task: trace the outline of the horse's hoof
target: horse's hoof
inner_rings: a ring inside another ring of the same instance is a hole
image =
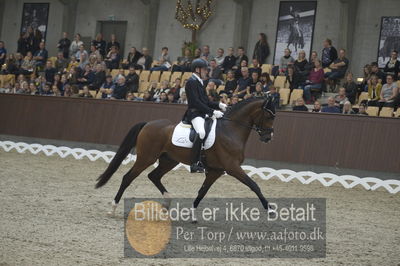
[[[277,214],[278,213],[274,210],[270,208],[269,208],[267,212],[268,213],[268,217],[271,218],[276,218]]]

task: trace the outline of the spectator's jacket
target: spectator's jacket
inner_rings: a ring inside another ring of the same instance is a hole
[[[321,59],[323,68],[327,67],[338,58],[338,54],[336,49],[332,46],[331,47],[325,48],[323,48],[322,53]]]
[[[380,99],[380,95],[382,87],[382,85],[378,83],[377,85],[373,86],[374,85],[369,85],[368,88],[368,98],[375,101]]]
[[[139,76],[135,73],[131,74],[128,74],[126,77],[126,83],[130,92],[138,92],[139,84]]]
[[[390,62],[392,61],[390,59],[385,66],[384,71],[386,74],[390,74],[394,75],[394,79],[397,80],[398,78],[398,74],[400,71],[400,61],[398,60],[396,60],[394,64]]]
[[[112,97],[116,99],[125,99],[126,97],[127,92],[127,88],[126,84],[120,85],[121,84],[116,84],[113,90]]]
[[[270,54],[270,49],[268,44],[266,43],[261,43],[261,41],[258,41],[255,46],[253,54],[253,59],[255,59],[256,58],[260,64],[264,64],[266,60]]]
[[[222,65],[222,67],[225,73],[230,70],[232,69],[235,64],[236,60],[235,56],[231,55],[233,56],[226,56]]]
[[[183,120],[189,122],[196,117],[202,117],[204,118],[206,114],[211,117],[213,114],[214,109],[219,109],[219,102],[213,102],[209,101],[206,91],[204,87],[201,79],[194,73],[191,78],[186,82],[185,91],[187,96],[188,104],[188,109],[185,113]]]

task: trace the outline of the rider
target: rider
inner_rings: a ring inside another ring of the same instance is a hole
[[[206,76],[208,72],[208,63],[203,59],[194,59],[191,65],[192,75],[188,80],[185,87],[188,103],[188,109],[185,114],[183,120],[186,121],[191,122],[197,134],[193,143],[191,158],[191,173],[199,172],[200,173],[204,172],[204,168],[202,165],[200,160],[202,143],[206,134],[204,126],[206,114],[210,117],[213,116],[217,119],[223,117],[223,112],[214,109],[219,109],[226,112],[227,105],[223,103],[213,102],[209,101],[204,85],[203,80]]]

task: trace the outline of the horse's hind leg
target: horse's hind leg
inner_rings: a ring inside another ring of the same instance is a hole
[[[159,160],[159,164],[153,171],[148,174],[148,177],[159,190],[164,197],[167,201],[167,205],[169,205],[170,198],[169,197],[168,192],[164,186],[161,182],[161,178],[167,173],[173,169],[179,162],[176,161],[172,159],[165,153],[164,153],[160,156]]]

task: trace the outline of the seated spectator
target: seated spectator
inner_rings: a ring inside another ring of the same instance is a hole
[[[264,33],[260,33],[259,35],[259,39],[255,46],[253,54],[253,59],[257,59],[260,64],[265,64],[266,60],[270,54],[270,49],[267,40],[266,34]]]
[[[143,97],[143,101],[145,101],[152,102],[153,100],[153,98],[150,92],[149,91],[145,91]]]
[[[54,81],[54,76],[57,72],[57,71],[53,66],[53,65],[52,61],[48,60],[46,63],[45,74],[46,82],[51,83],[55,82]]]
[[[167,97],[167,93],[165,92],[161,92],[159,98],[156,98],[158,99],[154,102],[161,103],[167,103],[168,99]]]
[[[298,74],[293,66],[289,66],[287,69],[285,84],[289,84],[289,87],[291,91],[295,89],[302,89],[302,77]]]
[[[178,101],[179,104],[188,104],[187,97],[185,92],[184,91],[181,95],[181,96]]]
[[[112,76],[107,74],[105,82],[102,84],[99,90],[100,93],[102,93],[102,99],[111,98],[112,93],[114,89],[114,84],[112,80]]]
[[[242,60],[241,63],[240,67],[238,68],[236,68],[235,73],[235,79],[237,79],[237,80],[242,77],[242,68],[247,68],[248,70],[248,62],[246,60]],[[250,75],[250,72],[249,73]]]
[[[390,60],[386,63],[384,70],[384,73],[387,75],[393,75],[391,76],[395,79],[393,80],[398,80],[400,76],[399,77],[400,67],[400,62],[398,59],[398,52],[397,50],[393,50],[391,54]]]
[[[68,66],[68,60],[64,58],[64,56],[62,52],[59,52],[57,55],[57,60],[55,62],[55,67],[57,71],[58,72],[63,73],[61,72],[65,72]]]
[[[263,97],[265,94],[262,88],[262,84],[261,82],[257,82],[255,86],[255,90],[252,94],[253,97]]]
[[[382,84],[382,85],[386,83],[386,75],[380,70],[377,62],[373,62],[372,64],[371,62],[371,75],[376,75],[378,78],[378,82]]]
[[[218,67],[222,68],[222,65],[224,61],[224,49],[220,48],[217,51],[217,53],[215,57],[213,58],[216,62]]]
[[[9,74],[18,75],[20,72],[19,66],[17,64],[16,59],[13,54],[9,54],[6,59],[5,63],[6,67],[1,68],[2,66],[0,65],[0,69],[2,69],[1,74],[5,74],[5,75]]]
[[[230,105],[233,105],[238,103],[239,101],[239,97],[235,95],[233,95],[230,99]]]
[[[210,52],[210,46],[208,45],[204,45],[202,49],[202,54],[201,52],[200,58],[201,58],[207,61],[208,62],[213,59]]]
[[[98,91],[102,85],[103,85],[106,80],[106,74],[101,64],[97,64],[95,67],[95,70],[92,82],[90,83],[89,84],[89,89]]]
[[[132,93],[134,93],[138,92],[139,86],[139,76],[138,76],[134,67],[135,66],[131,66],[129,69],[129,72],[127,76],[126,77],[126,83],[128,87],[128,91]]]
[[[167,103],[177,103],[177,101],[175,99],[174,93],[173,93],[170,91],[167,95]]]
[[[294,62],[293,64],[296,70],[300,75],[304,77],[304,81],[309,74],[309,72],[306,67],[307,67],[308,62],[306,58],[306,54],[304,50],[300,50],[298,53],[298,57]]]
[[[126,78],[125,75],[125,71],[123,69],[119,69],[118,72],[118,74],[114,77],[113,82],[116,84],[118,80],[118,78],[122,76]]]
[[[265,92],[269,91],[271,86],[273,86],[273,83],[271,79],[269,74],[265,72],[261,74],[260,80],[262,84],[263,91]]]
[[[234,92],[234,95],[236,95],[240,98],[243,98],[249,91],[251,82],[251,78],[249,76],[249,72],[247,67],[242,67],[241,71],[242,75],[242,77],[238,79],[237,86]]]
[[[326,39],[323,43],[323,47],[321,59],[323,68],[329,67],[338,57],[337,50],[332,46],[332,42],[330,39]]]
[[[308,108],[305,105],[303,98],[298,98],[295,103],[295,106],[293,107],[293,111],[301,111],[308,112]]]
[[[242,64],[242,61],[246,61],[246,63],[249,62],[247,55],[246,56],[244,47],[240,46],[237,50],[237,56],[235,61],[235,65],[231,68],[234,69],[239,69]],[[246,65],[247,67],[247,64]]]
[[[329,97],[328,100],[328,106],[322,108],[321,112],[326,113],[341,113],[341,112],[338,106],[336,106],[335,101],[336,100],[332,97]]]
[[[219,99],[221,103],[227,104],[228,106],[229,102],[229,99],[227,94],[223,93],[221,94],[220,92],[219,97],[221,99]]]
[[[333,71],[325,73],[325,78],[330,81],[335,81],[344,77],[347,70],[349,64],[349,60],[344,56],[346,56],[345,51],[344,49],[340,49],[339,52],[339,57],[329,66],[332,70]]]
[[[79,74],[77,80],[79,87],[80,88],[81,88],[86,85],[93,83],[94,78],[94,74],[89,65],[86,65],[84,71],[81,72],[80,75]]]
[[[343,109],[342,114],[355,114],[355,113],[352,109],[352,105],[350,101],[346,101],[343,106]]]
[[[46,83],[43,87],[41,91],[40,90],[40,95],[45,96],[53,96],[54,94],[52,90],[51,89],[51,85],[50,83]]]
[[[287,48],[284,51],[284,55],[280,58],[279,69],[279,73],[281,74],[285,74],[289,65],[293,65],[294,61],[295,61],[293,57],[291,55],[291,50]]]
[[[230,98],[235,90],[236,90],[237,86],[237,80],[235,79],[233,70],[231,70],[227,72],[227,77],[225,85],[225,89],[220,93],[226,93]]]
[[[131,47],[130,51],[128,55],[127,59],[122,62],[122,65],[124,69],[128,69],[131,66],[135,67],[136,66],[138,61],[143,55],[138,51],[137,51],[136,47]]]
[[[348,97],[347,99],[346,94],[345,88],[341,87],[339,90],[338,94],[335,97],[335,101],[336,105],[337,105],[341,108],[343,107],[344,103],[348,101]]]
[[[320,60],[318,58],[318,53],[316,51],[312,51],[310,60],[306,65],[305,67],[306,71],[311,71],[314,67],[315,69],[315,64],[314,64],[316,60]],[[322,68],[321,60],[320,63],[320,64]]]
[[[232,69],[236,62],[236,57],[234,55],[234,51],[233,47],[229,47],[227,51],[227,56],[225,56],[224,61],[223,61],[221,69],[226,73]]]
[[[358,113],[359,115],[363,115],[368,116],[368,113],[366,112],[367,106],[364,104],[360,104],[359,107]]]
[[[125,99],[128,91],[128,87],[126,85],[125,81],[126,81],[125,77],[121,76],[120,76],[117,81],[117,83],[112,90],[111,100],[112,99]]]
[[[355,104],[356,97],[358,89],[356,84],[353,79],[353,75],[350,71],[346,76],[346,80],[343,86],[345,88],[346,96],[350,102],[351,104]]]
[[[70,85],[76,85],[78,83],[78,79],[81,74],[82,70],[78,67],[74,67],[73,69],[72,67],[68,74],[67,78]],[[79,91],[79,88],[78,89]]]
[[[106,53],[109,53],[111,51],[113,46],[119,51],[120,49],[120,43],[117,41],[116,36],[115,34],[111,34],[110,38],[111,38],[110,42],[107,43]]]
[[[313,107],[312,112],[317,113],[321,112],[322,111],[321,109],[321,105],[319,101],[315,101],[314,104],[314,109]]]
[[[152,81],[150,84],[149,88],[148,89],[148,90],[152,96],[153,98],[156,92],[159,88],[158,87],[158,83],[156,81]],[[155,100],[154,98],[153,100]]]
[[[363,69],[363,80],[359,86],[357,91],[359,92],[357,93],[366,92],[368,89],[368,82],[373,74],[372,71],[372,66],[368,64],[366,64]]]
[[[34,55],[33,59],[35,60],[36,64],[36,66],[40,68],[45,66],[48,56],[48,52],[45,48],[45,44],[44,42],[40,42],[39,49]]]
[[[194,52],[194,59],[200,58],[201,54],[202,53],[201,48],[196,48]]]
[[[95,40],[92,40],[91,45],[95,46],[96,48],[96,50],[98,50],[103,58],[105,58],[106,54],[106,43],[103,39],[103,35],[100,33],[99,32],[96,36]]]
[[[78,34],[76,34],[74,39],[71,43],[69,50],[70,51],[70,55],[76,55],[76,54],[78,51],[80,46],[84,44],[83,43],[81,40],[81,36],[78,32]]]
[[[382,86],[383,85],[378,82],[378,78],[375,74],[373,75],[372,75],[368,82],[368,106],[377,106],[378,102],[380,98]],[[367,101],[363,102],[365,104],[366,102]]]
[[[163,47],[162,49],[161,56],[160,54],[158,65],[150,69],[152,71],[168,71],[171,67],[172,66],[171,63],[170,58],[168,54],[168,47]]]
[[[35,83],[34,82],[30,82],[29,85],[29,91],[27,92],[26,93],[30,95],[36,95],[37,93],[37,88]]]
[[[261,66],[260,65],[257,59],[255,58],[256,59],[252,59],[252,66],[253,67],[249,68],[249,70],[250,75],[252,74],[250,73],[257,72],[259,77],[261,76],[262,72]]]
[[[161,87],[156,89],[154,92],[153,97],[156,102],[160,102],[160,98],[162,93],[165,93],[165,98],[166,100],[166,96],[170,89],[169,88],[169,84],[168,80],[165,80],[161,82]]]
[[[324,80],[324,72],[321,66],[321,62],[317,59],[315,60],[314,61],[314,65],[315,67],[311,70],[305,85],[304,88],[304,97],[307,103],[310,102],[311,98],[311,92],[313,91],[317,91],[321,93]]]
[[[79,97],[86,98],[93,98],[93,97],[90,92],[89,89],[89,87],[87,86],[83,86],[83,92],[79,94]]]
[[[208,83],[206,87],[206,92],[210,99],[210,95],[212,99],[214,99],[218,98],[218,96],[216,90],[217,87],[215,83],[211,81],[209,82]]]
[[[111,70],[120,68],[119,67],[120,61],[120,55],[118,49],[114,46],[113,46],[110,51],[107,55],[107,56],[105,60],[107,68]]]
[[[395,107],[395,100],[396,100],[399,93],[399,88],[398,90],[397,85],[394,81],[394,77],[391,75],[387,75],[386,78],[386,84],[383,85],[381,90],[380,97],[378,104],[380,108],[383,107]]]
[[[58,73],[57,72],[54,76],[54,81],[52,82],[52,86],[56,86],[58,91],[62,94],[63,92],[63,87],[61,81],[61,75]]]
[[[88,62],[89,57],[87,52],[84,48],[84,46],[83,44],[79,46],[79,49],[75,56],[76,57],[78,62],[79,62],[79,67],[83,70]]]
[[[0,41],[0,67],[5,63],[7,55],[7,50],[5,48],[4,42],[2,41]]]
[[[256,92],[256,86],[259,82],[259,79],[258,72],[252,72],[251,75],[251,82],[249,88],[249,93],[247,94],[252,94]],[[260,83],[261,85],[261,82]]]
[[[184,51],[184,56],[178,57],[177,60],[177,64],[176,64],[172,67],[172,71],[175,72],[175,71],[184,72],[190,72],[191,70],[191,64],[192,60],[191,51],[188,47]]]
[[[142,55],[137,62],[137,63],[135,66],[136,70],[137,69],[149,70],[153,62],[153,58],[151,57],[149,53],[150,53],[149,49],[148,49],[145,47],[143,47],[142,51]]]
[[[76,56],[74,55],[70,57],[72,58],[71,59],[69,63],[68,64],[67,69],[66,67],[66,72],[70,72],[71,69],[79,66],[79,62],[76,60]]]
[[[65,32],[63,32],[63,38],[59,40],[58,44],[57,45],[58,51],[62,53],[64,58],[68,58],[69,56],[69,50],[71,43],[71,42],[68,38],[68,34]]]
[[[270,86],[269,93],[273,98],[273,102],[275,106],[275,108],[279,108],[280,102],[280,94],[277,92],[276,87],[272,86]]]
[[[214,59],[211,59],[209,63],[209,80],[213,82],[218,86],[223,84],[222,70],[221,70]]]
[[[95,58],[95,59],[99,58],[101,60],[103,59],[102,54],[101,56],[99,49],[98,51],[95,45],[91,45],[90,48],[89,57],[89,61],[91,58]]]
[[[180,97],[182,87],[181,84],[181,80],[180,78],[176,78],[174,82],[174,84],[169,91],[169,93],[173,93],[174,95],[174,100],[177,101]]]

